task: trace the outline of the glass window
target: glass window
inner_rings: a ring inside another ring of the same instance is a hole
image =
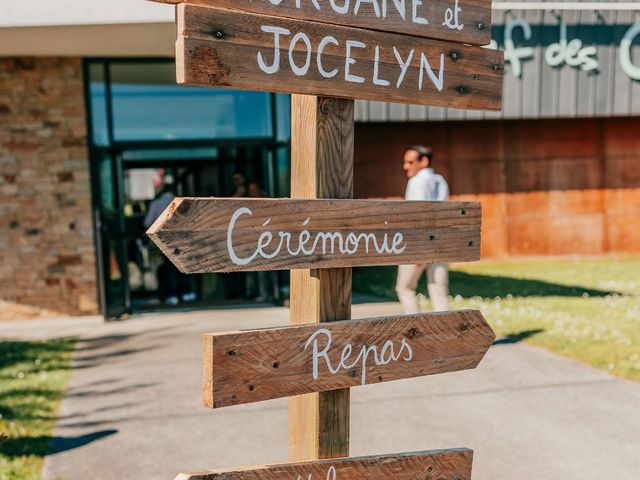
[[[194,147],[192,148],[164,148],[137,150],[127,150],[123,152],[123,162],[130,162],[157,161],[170,160],[198,160],[209,161],[217,159],[219,155],[219,149],[216,147]]]
[[[277,136],[276,140],[285,142],[290,140],[291,134],[291,96],[288,94],[276,94],[277,131]]]
[[[104,146],[109,145],[106,93],[106,88],[104,74],[104,64],[100,63],[94,63],[89,65],[89,91],[90,105],[92,116],[92,129],[93,143],[97,145]]]
[[[113,62],[109,65],[110,69],[115,141],[178,140],[264,138],[273,136],[270,93],[238,91],[182,86],[175,85],[174,63],[170,62],[142,64]]]

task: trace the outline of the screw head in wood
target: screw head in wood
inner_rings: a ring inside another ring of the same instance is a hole
[[[484,23],[480,22],[477,27],[478,27],[479,30],[483,30],[485,27]]]
[[[217,30],[215,33],[216,38],[221,39],[224,37],[224,32],[220,30]]]
[[[450,56],[452,60],[456,61],[460,56],[458,52],[455,51],[451,53]]]

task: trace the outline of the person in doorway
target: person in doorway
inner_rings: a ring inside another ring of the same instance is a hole
[[[196,298],[194,282],[192,278],[182,273],[169,261],[165,259],[158,269],[158,274],[162,299],[167,305],[177,305],[181,299],[185,302],[194,301]],[[171,203],[176,196],[174,192],[174,181],[172,175],[161,173],[162,177],[160,189],[154,198],[150,203],[143,223],[145,228],[149,228]]]
[[[448,310],[449,306],[448,275],[448,265],[441,263],[427,264],[399,265],[396,286],[396,291],[405,314],[419,313],[420,310],[416,293],[417,284],[423,272],[427,270],[427,282],[428,292],[434,311]],[[405,196],[405,200],[448,201],[449,191],[447,183],[441,175],[435,173],[433,169],[433,155],[430,148],[420,145],[415,145],[406,151],[403,158],[403,168],[406,173],[408,180]]]
[[[155,196],[149,204],[143,224],[146,229],[148,229],[173,201],[176,195],[173,191],[173,177],[161,170],[159,173],[158,181],[156,185],[157,192]]]
[[[237,172],[232,175],[232,181],[234,190],[230,197],[246,197],[248,192],[247,181],[243,174],[239,172]]]

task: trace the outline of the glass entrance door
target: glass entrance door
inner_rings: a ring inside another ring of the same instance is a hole
[[[124,231],[124,218],[122,214],[123,202],[122,165],[121,158],[102,153],[94,162],[94,169],[95,177],[94,186],[97,206],[95,213],[96,234],[100,278],[101,300],[102,313],[105,318],[115,318],[131,312],[131,304],[127,266],[128,262]]]

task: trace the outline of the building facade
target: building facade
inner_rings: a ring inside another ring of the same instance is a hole
[[[154,195],[154,179],[171,178],[174,192],[183,195],[233,195],[235,173],[260,183],[261,195],[287,196],[289,186],[289,97],[257,92],[214,91],[175,86],[173,78],[173,7],[146,2],[65,0],[65,6],[37,0],[10,3],[0,17],[0,300],[70,314],[102,313],[110,317],[159,305],[158,280],[146,274],[156,266],[144,237],[144,213]],[[429,144],[434,150],[436,168],[448,179],[454,199],[476,199],[483,202],[483,254],[484,258],[529,255],[640,253],[640,202],[640,12],[603,3],[600,10],[546,8],[543,2],[516,4],[494,4],[493,46],[505,49],[507,61],[503,110],[497,113],[467,112],[448,109],[356,101],[355,195],[359,198],[401,198],[406,183],[401,167],[402,152],[411,144]],[[198,279],[198,297],[202,304],[261,297],[262,280],[249,276],[207,276]],[[286,291],[286,280],[277,275],[266,280],[270,297]]]

